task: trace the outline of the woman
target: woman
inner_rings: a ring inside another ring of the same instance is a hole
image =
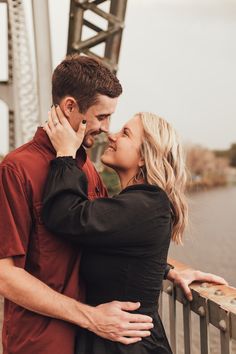
[[[59,156],[52,162],[45,193],[43,216],[46,226],[60,237],[64,237],[84,247],[80,270],[86,286],[88,304],[95,305],[114,300],[141,301],[141,307],[138,311],[153,317],[154,326],[149,337],[128,346],[103,339],[84,329],[79,333],[76,354],[130,353],[135,354],[161,354],[172,353],[157,311],[157,305],[162,283],[170,240],[180,244],[187,220],[187,206],[183,192],[185,187],[186,173],[181,148],[174,130],[166,121],[151,113],[139,113],[128,122],[119,133],[109,136],[109,145],[102,157],[102,162],[116,171],[120,179],[122,190],[120,194],[111,198],[102,198],[92,201],[87,199],[87,183],[84,173],[78,169],[74,158],[77,150],[82,143],[85,124],[81,124],[80,133],[76,134],[67,124],[54,126],[51,117],[45,129]]]

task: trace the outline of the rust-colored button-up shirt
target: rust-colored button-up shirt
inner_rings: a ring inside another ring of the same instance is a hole
[[[0,258],[13,257],[16,266],[24,269],[58,292],[77,299],[79,298],[79,249],[69,242],[60,240],[46,230],[41,219],[42,196],[50,162],[55,156],[55,152],[46,134],[42,128],[38,128],[33,140],[12,152],[6,157],[0,166]],[[4,310],[3,337],[3,354],[74,354],[76,327],[69,323],[37,314],[27,310],[6,299]],[[88,179],[88,189],[89,199],[108,195],[98,174],[83,148],[80,148],[77,158],[78,164],[86,174]]]

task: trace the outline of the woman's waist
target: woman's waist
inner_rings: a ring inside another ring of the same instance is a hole
[[[101,299],[94,299],[88,298],[86,301],[87,304],[93,306],[97,306],[106,303],[114,301],[127,302],[131,302],[135,303],[140,302],[140,307],[136,310],[131,312],[133,312],[143,314],[152,314],[158,310],[159,305],[159,301],[158,296],[154,299],[155,300],[149,301],[142,299],[127,297],[120,297],[108,298],[108,297]]]

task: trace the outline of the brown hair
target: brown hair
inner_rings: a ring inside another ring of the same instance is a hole
[[[54,70],[52,78],[52,98],[54,104],[59,104],[61,99],[67,96],[72,96],[77,102],[81,113],[85,113],[89,108],[97,102],[97,94],[105,95],[112,98],[118,97],[122,92],[122,87],[119,81],[113,73],[104,65],[96,59],[89,57],[75,54],[66,57]]]

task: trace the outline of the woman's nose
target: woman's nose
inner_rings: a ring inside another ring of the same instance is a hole
[[[116,134],[110,134],[112,133],[108,134],[108,140],[112,142],[115,142],[116,140]]]

